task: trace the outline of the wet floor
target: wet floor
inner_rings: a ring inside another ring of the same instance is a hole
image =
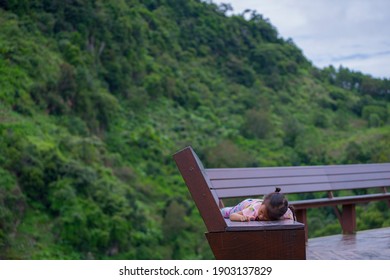
[[[339,259],[348,260],[390,260],[390,226],[389,228],[385,228],[362,231],[357,232],[355,235],[337,235],[315,238],[309,239],[306,251],[308,260],[335,260]]]

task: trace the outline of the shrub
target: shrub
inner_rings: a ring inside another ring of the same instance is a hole
[[[231,141],[229,140],[225,140],[220,142],[217,146],[207,149],[205,153],[207,165],[207,167],[219,168],[226,167],[248,167],[254,165],[254,160],[252,156],[248,153],[242,150]]]
[[[271,118],[271,114],[266,110],[260,110],[252,109],[247,111],[245,115],[245,122],[242,128],[243,134],[248,137],[253,137],[261,139],[265,139],[271,134],[273,130],[273,126]]]

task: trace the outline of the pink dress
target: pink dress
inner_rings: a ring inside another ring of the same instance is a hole
[[[252,216],[257,218],[259,214],[259,210],[263,200],[259,199],[246,199],[233,207],[226,207],[221,209],[222,214],[224,218],[229,218],[230,214],[242,211],[244,216]],[[289,219],[293,220],[294,219],[292,211],[289,208],[286,212],[280,219]]]

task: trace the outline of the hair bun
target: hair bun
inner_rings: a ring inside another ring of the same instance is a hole
[[[281,188],[277,187],[275,189],[276,194],[277,192],[278,194],[281,190]]]

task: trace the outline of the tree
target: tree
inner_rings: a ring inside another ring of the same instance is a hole
[[[246,112],[245,117],[245,121],[242,130],[243,134],[248,137],[253,137],[261,139],[264,139],[271,135],[273,130],[273,126],[271,118],[271,114],[266,110],[261,110],[251,109]]]

